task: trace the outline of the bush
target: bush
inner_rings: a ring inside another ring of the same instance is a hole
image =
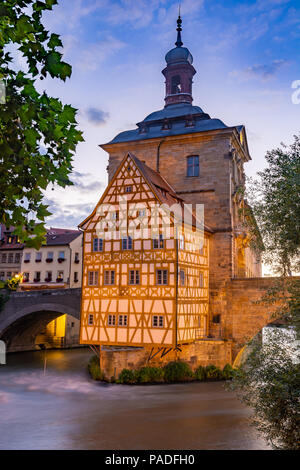
[[[207,365],[205,369],[206,378],[209,380],[220,380],[224,377],[220,368],[215,366],[216,365]]]
[[[164,369],[157,367],[144,367],[137,371],[136,372],[136,376],[137,382],[142,383],[162,383],[164,380]]]
[[[104,378],[104,376],[100,368],[99,359],[97,356],[93,356],[90,360],[88,366],[88,370],[91,376],[94,380],[103,380]]]
[[[192,378],[193,377],[193,373],[187,363],[179,361],[174,361],[176,362],[171,362],[167,364],[164,368],[164,373],[165,381],[167,382],[186,381]]]
[[[223,373],[223,379],[227,380],[231,380],[233,378],[235,371],[233,367],[229,364],[226,364],[223,369],[222,375]]]
[[[194,374],[196,380],[202,381],[206,379],[206,372],[205,367],[201,366],[199,366],[196,370]]]
[[[136,372],[129,369],[123,369],[119,375],[119,379],[118,377],[117,383],[126,384],[131,384],[136,382]]]

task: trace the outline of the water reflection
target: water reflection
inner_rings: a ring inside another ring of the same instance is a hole
[[[147,386],[125,386],[95,383],[87,376],[86,365],[91,352],[83,349],[70,351],[48,351],[46,376],[43,372],[44,362],[44,352],[17,354],[8,356],[7,366],[0,366],[0,449],[211,449],[267,449],[266,444],[257,437],[247,421],[249,410],[240,404],[232,393],[225,391],[221,383],[200,383]]]

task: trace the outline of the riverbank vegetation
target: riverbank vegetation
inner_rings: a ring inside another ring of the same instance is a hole
[[[117,378],[113,377],[108,380],[100,369],[99,360],[98,356],[93,356],[90,360],[88,366],[88,370],[91,376],[94,380],[115,382],[121,384],[155,384],[200,381],[207,381],[230,380],[236,371],[228,364],[222,369],[214,365],[209,365],[205,367],[199,366],[194,372],[186,362],[180,361],[174,361],[169,363],[162,367],[158,367],[146,366],[135,370],[127,369],[123,369]]]

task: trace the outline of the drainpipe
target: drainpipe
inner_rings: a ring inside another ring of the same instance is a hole
[[[166,139],[162,139],[159,143],[157,149],[157,153],[156,166],[156,170],[159,174],[159,167],[160,151],[160,147],[165,140]]]

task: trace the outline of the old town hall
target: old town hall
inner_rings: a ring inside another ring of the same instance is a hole
[[[252,335],[261,325],[250,326],[249,317],[243,324],[240,314],[256,295],[257,280],[261,275],[260,255],[251,249],[248,233],[243,224],[243,209],[247,204],[242,195],[245,182],[244,165],[251,159],[244,125],[229,127],[219,119],[213,118],[198,106],[193,105],[192,87],[195,70],[191,53],[183,44],[181,34],[182,21],[179,15],[177,22],[177,39],[174,47],[165,55],[166,67],[161,71],[165,78],[165,103],[162,109],[151,113],[132,130],[122,132],[109,142],[100,146],[109,154],[108,176],[109,180],[107,188],[90,216],[79,225],[84,232],[84,255],[81,322],[81,343],[103,347],[103,360],[112,375],[121,366],[133,366],[154,360],[161,361],[180,356],[189,362],[222,364],[232,361],[248,333]],[[134,218],[145,217],[155,202],[163,204],[167,211],[174,204],[202,204],[204,208],[203,242],[199,245],[199,238],[193,222],[195,215],[185,233],[176,238],[174,216],[169,237],[164,237],[158,228],[157,234],[131,238],[128,234],[121,234],[121,216],[117,201],[120,196],[126,197],[129,204],[135,204]],[[101,220],[111,218],[117,223],[120,236],[108,241]]]

